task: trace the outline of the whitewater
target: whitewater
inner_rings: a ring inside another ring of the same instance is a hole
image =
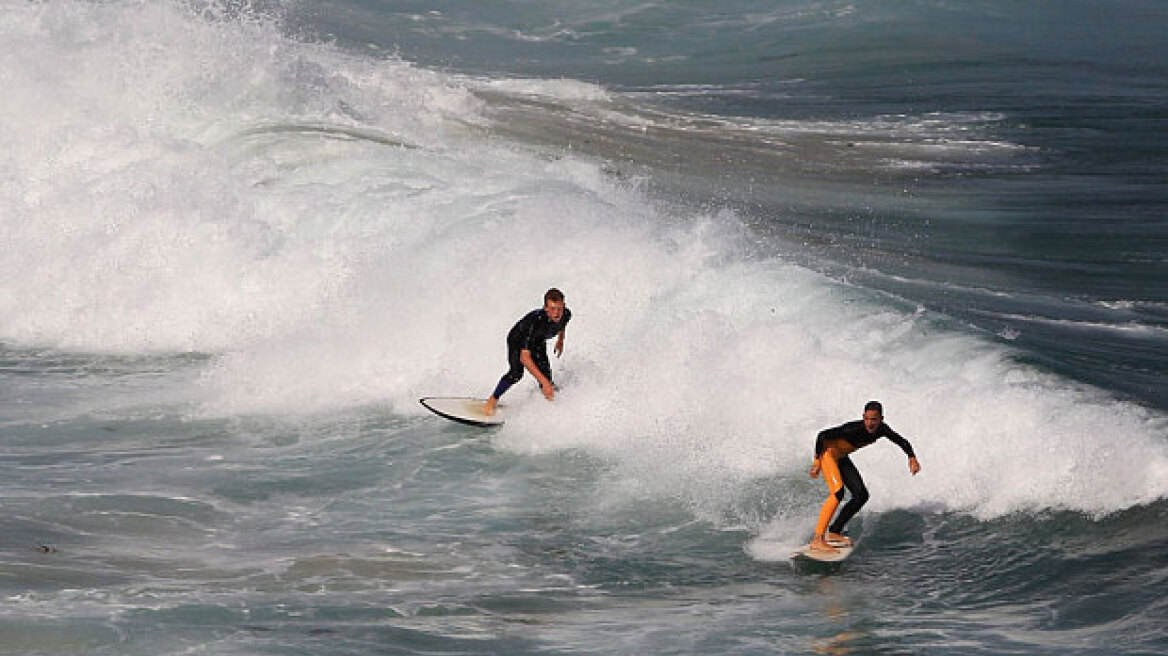
[[[0,395],[2,652],[26,654],[477,653],[1002,653],[1162,653],[1165,605],[1154,592],[1167,573],[1168,415],[1155,403],[1046,366],[1006,329],[982,329],[902,291],[931,284],[911,276],[912,252],[844,267],[830,255],[851,245],[787,227],[768,229],[744,199],[712,194],[678,152],[708,164],[726,152],[758,155],[715,165],[725,176],[803,174],[842,153],[846,159],[790,204],[872,201],[849,184],[876,170],[898,175],[1036,166],[1029,146],[979,130],[997,115],[972,112],[851,122],[716,116],[570,77],[505,77],[427,67],[378,48],[359,49],[295,33],[276,11],[201,3],[64,2],[0,4]],[[924,471],[911,478],[899,451],[881,443],[855,456],[874,494],[855,527],[863,544],[848,569],[828,575],[793,571],[785,556],[807,537],[824,490],[806,475],[816,431],[856,417],[870,398],[884,402],[889,423],[914,443]],[[508,394],[515,416],[495,432],[442,423],[417,404],[420,395],[486,395],[505,368],[504,334],[552,286],[563,289],[574,317],[555,373],[564,390],[550,405],[526,384]],[[1130,331],[1159,351],[1164,327],[1145,318],[1115,323],[1106,312],[1139,313],[1155,304],[1073,301],[1075,330]],[[1009,295],[997,318],[1039,323],[1027,293],[940,283],[939,299]]]

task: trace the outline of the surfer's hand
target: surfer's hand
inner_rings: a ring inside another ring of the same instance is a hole
[[[550,381],[541,383],[541,388],[543,393],[546,398],[550,401],[554,400],[555,388],[553,384]]]
[[[818,459],[813,462],[809,473],[811,478],[818,478],[821,469],[820,465],[820,461]]]
[[[916,475],[920,471],[920,467],[919,463],[915,457],[909,458],[909,467],[911,474]]]

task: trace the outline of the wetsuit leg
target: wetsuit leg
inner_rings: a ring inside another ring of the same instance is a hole
[[[823,453],[820,458],[820,469],[830,493],[821,508],[815,531],[815,536],[822,536],[827,531],[828,526],[844,495],[845,488],[839,465],[832,452],[828,450]],[[842,461],[847,461],[846,456]]]
[[[500,379],[492,395],[495,399],[499,399],[509,388],[522,379],[525,370],[520,358],[521,348],[517,345],[513,345],[508,343],[508,354],[509,370]]]
[[[841,510],[838,517],[831,525],[829,530],[834,533],[843,533],[844,527],[869,499],[869,493],[858,470],[848,457],[843,457],[838,463],[838,470],[841,477],[843,486],[847,489],[851,497]]]

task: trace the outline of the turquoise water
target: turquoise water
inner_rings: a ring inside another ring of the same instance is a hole
[[[88,3],[4,3],[0,64],[0,444],[0,652],[18,654],[812,654],[1164,653],[1168,487],[1165,244],[1163,10],[1158,3],[1035,3],[1021,9],[1001,3],[501,3]],[[824,490],[806,475],[816,430],[853,418],[868,398],[884,400],[889,423],[914,442],[924,470],[910,478],[899,450],[878,444],[855,456],[874,497],[850,528],[861,544],[842,568],[796,569],[786,556],[808,536]],[[507,395],[515,417],[489,432],[443,422],[416,404],[419,396],[486,394],[503,371],[505,331],[553,285],[564,290],[574,315],[563,357],[552,363],[563,391],[552,405],[522,383]]]

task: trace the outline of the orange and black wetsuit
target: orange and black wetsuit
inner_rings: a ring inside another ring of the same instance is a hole
[[[826,503],[821,511],[816,533],[821,536],[826,529],[832,533],[843,533],[843,528],[868,500],[869,494],[858,470],[848,456],[851,452],[869,445],[882,438],[887,438],[902,449],[909,458],[916,457],[911,444],[883,421],[874,433],[869,433],[861,419],[820,431],[817,437],[814,456],[819,460],[824,479],[835,500],[834,504]],[[839,502],[843,500],[846,489],[852,496],[831,525],[827,526]]]

